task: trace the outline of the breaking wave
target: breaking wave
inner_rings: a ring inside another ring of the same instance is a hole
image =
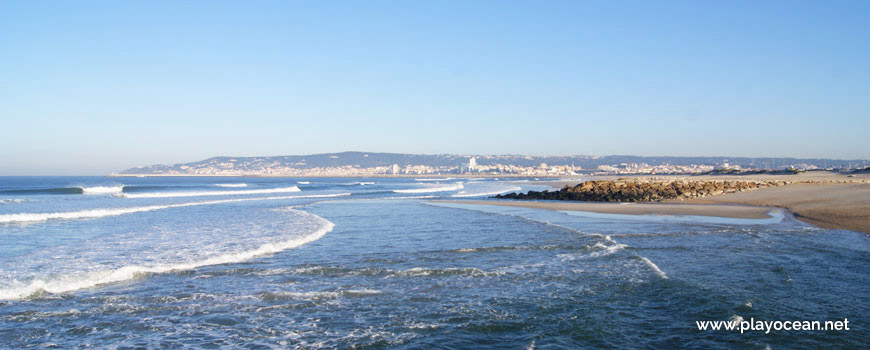
[[[425,193],[438,192],[455,191],[463,188],[464,187],[462,183],[459,183],[451,185],[436,187],[428,187],[412,189],[407,189],[395,190],[392,192],[399,193]]]
[[[241,188],[246,187],[249,185],[245,183],[225,183],[223,184],[215,184],[214,186],[220,187],[231,188]]]
[[[637,257],[646,264],[659,276],[663,279],[667,279],[669,278],[657,265],[647,258],[639,255]]]
[[[120,193],[124,190],[124,186],[96,186],[94,187],[81,187],[83,194],[105,194]]]
[[[121,185],[116,185],[114,186],[76,186],[68,187],[46,188],[40,188],[20,189],[0,191],[1,194],[16,195],[63,195],[86,194],[111,194],[122,193],[127,186]]]
[[[183,207],[220,204],[226,203],[261,200],[293,199],[302,198],[325,198],[345,196],[351,195],[349,193],[340,193],[336,194],[310,195],[252,198],[219,200],[174,204],[145,206],[122,208],[107,208],[65,212],[4,214],[0,215],[0,223],[33,222],[45,221],[55,219],[75,219],[98,218],[165,209]]]
[[[189,191],[167,192],[141,193],[126,193],[120,194],[121,197],[128,198],[157,198],[180,197],[210,196],[231,195],[240,195],[263,194],[297,192],[302,191],[296,186],[292,186],[288,187],[265,189],[249,190],[227,191]]]
[[[484,192],[478,192],[466,193],[466,191],[462,191],[456,194],[451,195],[451,197],[469,197],[488,196],[500,194],[508,192],[520,191],[523,188],[517,187],[511,187],[501,190],[492,191]]]
[[[406,196],[386,197],[381,199],[387,200],[391,200],[410,199],[422,199],[437,198],[440,196],[434,195],[424,195],[420,196]]]
[[[9,300],[22,299],[47,293],[53,294],[70,292],[82,289],[139,278],[151,274],[156,274],[194,269],[205,266],[236,263],[298,247],[305,244],[318,240],[333,229],[335,225],[331,222],[316,215],[293,209],[286,209],[315,221],[319,227],[312,232],[306,235],[279,242],[262,244],[253,249],[226,253],[210,256],[199,260],[148,265],[149,264],[131,264],[112,269],[86,272],[81,272],[43,279],[35,279],[26,283],[15,282],[11,285],[0,288],[0,300]]]

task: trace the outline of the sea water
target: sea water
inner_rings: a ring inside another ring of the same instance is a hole
[[[436,199],[481,199],[496,193],[547,188],[525,179],[267,178],[158,177],[138,178],[71,177],[2,177],[0,189],[0,347],[109,348],[442,348],[446,349],[651,348],[861,348],[869,342],[866,316],[870,310],[870,242],[866,233],[812,228],[779,211],[762,220],[727,220],[691,217],[602,215],[509,207],[440,203]],[[698,330],[695,320],[850,320],[850,331],[792,331],[750,332]]]

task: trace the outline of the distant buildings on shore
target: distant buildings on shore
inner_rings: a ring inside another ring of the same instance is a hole
[[[536,166],[526,166],[496,163],[483,165],[479,164],[476,157],[470,156],[466,163],[450,166],[412,165],[414,164],[365,167],[356,165],[305,167],[300,164],[272,164],[254,167],[247,164],[230,161],[225,162],[190,165],[183,165],[146,174],[175,175],[221,176],[292,176],[296,177],[315,176],[384,176],[389,175],[404,176],[427,175],[473,175],[518,176],[547,176],[661,174],[697,174],[714,172],[727,173],[768,170],[787,171],[797,171],[816,170],[822,168],[811,164],[779,164],[774,168],[743,166],[722,162],[718,164],[700,164],[678,165],[665,164],[651,165],[644,162],[636,163],[603,164],[591,169],[584,169],[573,164],[549,165],[543,162]]]
[[[502,155],[481,155],[377,153],[349,151],[348,152],[299,155],[256,157],[233,157],[219,156],[193,162],[167,165],[158,164],[128,169],[119,174],[126,175],[207,176],[290,176],[295,177],[316,176],[320,177],[369,176],[465,175],[472,176],[525,176],[536,177],[549,176],[651,174],[741,173],[757,171],[774,171],[781,172],[823,169],[842,171],[864,169],[867,165],[864,160],[857,159],[849,160],[824,159],[724,157],[691,157],[618,155],[600,156],[577,155],[559,156],[506,154]]]

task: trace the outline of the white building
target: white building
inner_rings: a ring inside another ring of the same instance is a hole
[[[469,160],[468,167],[469,171],[474,171],[476,170],[478,166],[476,160],[476,158],[472,156]]]

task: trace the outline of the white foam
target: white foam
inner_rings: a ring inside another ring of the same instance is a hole
[[[643,261],[645,263],[651,268],[652,268],[654,272],[662,278],[664,279],[668,279],[669,278],[657,265],[647,258],[642,256],[636,256]]]
[[[438,329],[443,328],[446,326],[444,324],[436,323],[413,322],[412,322],[407,322],[404,326],[410,329]]]
[[[589,256],[593,258],[598,257],[605,256],[613,254],[622,249],[626,248],[627,246],[623,244],[604,245],[600,243],[596,243],[593,247],[597,248],[601,250],[590,253]]]
[[[292,209],[286,209],[316,219],[322,226],[311,234],[276,243],[268,243],[251,250],[215,255],[201,260],[153,265],[128,265],[114,269],[79,273],[45,279],[36,279],[22,285],[11,286],[0,289],[0,300],[11,300],[25,298],[43,292],[55,294],[71,292],[77,290],[133,279],[149,274],[188,270],[205,266],[236,263],[298,247],[305,244],[318,240],[334,228],[334,224],[316,215]]]
[[[245,183],[226,183],[224,184],[215,184],[214,186],[220,187],[231,188],[241,188],[246,187],[249,185]]]
[[[284,299],[309,300],[314,300],[333,299],[337,298],[340,294],[336,292],[324,291],[322,292],[286,292],[268,293],[267,295]]]
[[[121,193],[123,190],[123,186],[95,186],[93,187],[80,187],[84,194],[104,194]]]
[[[9,199],[0,199],[0,204],[7,204],[20,203],[29,202],[32,200],[17,199],[11,198],[7,198]]]
[[[297,192],[301,191],[298,186],[293,186],[289,187],[251,190],[229,191],[199,191],[177,192],[165,192],[143,193],[128,193],[119,195],[126,198],[156,198],[179,197],[207,196],[230,195],[270,194],[275,193]]]
[[[456,194],[451,195],[451,197],[468,197],[487,196],[500,194],[508,192],[512,192],[521,190],[521,187],[512,187],[504,189],[493,191],[486,192],[466,193],[466,191],[462,191]]]
[[[298,181],[297,184],[302,184],[306,185],[311,183],[308,181]]]
[[[344,295],[353,296],[369,296],[382,294],[383,292],[379,290],[375,289],[350,289],[340,292]]]
[[[314,195],[307,195],[291,196],[269,197],[262,198],[260,199],[281,199],[304,198],[328,198],[348,196],[352,194],[348,192],[343,193],[326,194]],[[261,198],[252,198],[253,199],[242,199],[245,200],[256,200]]]
[[[425,193],[438,192],[455,191],[463,188],[464,187],[462,183],[456,183],[456,184],[444,186],[436,187],[430,187],[411,189],[394,190],[393,192],[398,193]]]
[[[98,218],[165,209],[183,207],[218,204],[247,201],[262,200],[292,199],[301,198],[323,198],[347,196],[351,193],[340,193],[336,194],[286,196],[253,198],[218,200],[175,204],[146,206],[122,208],[108,208],[66,212],[42,213],[30,213],[4,214],[0,215],[0,223],[31,222],[45,221],[55,219],[75,219]]]
[[[339,183],[336,185],[345,186],[359,186],[372,185],[377,183],[375,182],[351,182],[347,183]]]
[[[447,178],[427,178],[413,179],[416,181],[426,182],[431,181],[445,181],[454,179],[456,178],[449,177]]]
[[[559,254],[555,256],[563,261],[580,260],[603,257],[611,255],[627,247],[627,245],[621,244],[616,243],[611,245],[606,245],[599,242],[592,246],[588,246],[588,249],[597,249],[592,252],[587,254],[583,253],[575,254]]]
[[[482,276],[487,277],[502,275],[502,272],[488,272],[475,267],[453,268],[432,269],[420,267],[416,267],[404,270],[392,271],[386,278],[397,277],[411,277],[426,276],[449,275],[466,275],[478,277]]]
[[[409,199],[421,199],[434,198],[438,198],[438,196],[432,195],[425,195],[421,196],[407,196],[387,197],[381,198],[379,199],[386,200]]]
[[[68,219],[95,218],[121,215],[125,214],[163,209],[182,206],[197,205],[192,203],[185,205],[159,205],[125,208],[97,209],[68,212],[42,213],[30,213],[4,214],[0,215],[0,223],[27,222],[44,221],[52,219]]]

